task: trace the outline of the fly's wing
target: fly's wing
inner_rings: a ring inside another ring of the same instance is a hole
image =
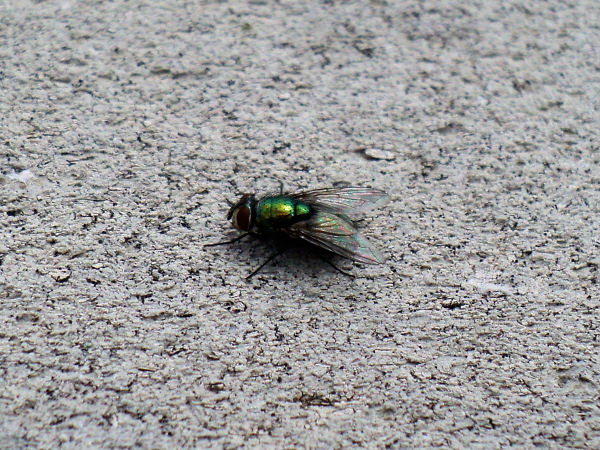
[[[366,212],[380,207],[386,204],[390,199],[387,193],[376,189],[356,187],[350,187],[346,188],[335,188],[315,190],[292,194],[291,197],[316,207],[316,209],[336,213],[349,214]]]
[[[343,219],[333,214],[327,212],[319,211],[314,214],[310,219],[302,221],[290,226],[288,231],[292,236],[300,238],[310,243],[350,259],[367,264],[379,264],[385,262],[384,256],[362,235],[349,223]]]

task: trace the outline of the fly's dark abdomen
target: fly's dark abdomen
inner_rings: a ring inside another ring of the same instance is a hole
[[[272,197],[266,197],[258,201],[256,209],[256,226],[259,232],[266,234],[276,234],[285,233],[285,229],[292,225],[301,221],[309,219],[313,215],[313,210],[309,205],[295,199],[284,196],[276,196]]]

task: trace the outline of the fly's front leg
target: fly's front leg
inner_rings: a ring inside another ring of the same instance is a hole
[[[228,241],[224,241],[216,243],[210,244],[206,244],[205,243],[204,248],[209,247],[219,246],[221,245],[232,244],[237,242],[250,235],[251,236],[255,237],[260,236],[255,233],[251,232],[250,232],[243,234],[233,239]]]

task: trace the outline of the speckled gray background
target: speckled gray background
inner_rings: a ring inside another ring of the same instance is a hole
[[[0,448],[395,448],[600,448],[599,343],[600,81],[600,6],[597,1],[497,2],[304,1],[2,2],[0,17]],[[204,249],[202,245],[236,236],[222,217],[240,192],[277,190],[281,179],[290,190],[348,184],[381,188],[391,193],[392,203],[362,221],[366,235],[389,257],[386,265],[365,267],[338,258],[338,265],[363,277],[346,278],[309,254],[289,252],[247,283],[243,278],[273,251],[261,241]]]

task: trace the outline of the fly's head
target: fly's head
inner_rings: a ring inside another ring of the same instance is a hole
[[[229,211],[227,216],[227,220],[231,220],[233,227],[241,231],[249,231],[254,227],[256,216],[256,200],[254,194],[244,194],[237,203],[232,206]]]

